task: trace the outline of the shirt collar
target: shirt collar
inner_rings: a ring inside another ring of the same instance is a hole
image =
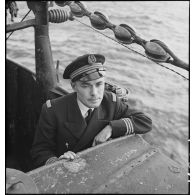
[[[77,96],[77,102],[80,109],[81,113],[84,118],[87,116],[87,113],[90,108],[89,108],[82,103],[78,98]],[[94,109],[95,108],[91,108],[93,112]]]

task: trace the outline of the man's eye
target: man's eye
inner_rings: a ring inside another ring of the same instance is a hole
[[[81,85],[81,87],[85,88],[89,86],[87,85]]]
[[[103,83],[98,83],[95,85],[99,86],[103,85]]]

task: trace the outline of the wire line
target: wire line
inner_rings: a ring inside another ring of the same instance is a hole
[[[160,66],[169,70],[177,74],[187,80],[190,80],[187,78],[183,75],[174,70],[163,65],[157,62],[156,62],[143,54],[138,52],[138,51],[135,50],[122,43],[111,37],[110,37],[107,35],[99,31],[87,24],[86,24],[75,18],[73,19],[80,23],[92,29],[100,34],[101,34],[106,37],[110,39],[123,46],[124,47],[125,47],[131,51],[133,51],[133,52],[146,58]]]
[[[29,13],[30,13],[31,9],[27,12],[27,13],[22,19],[20,22],[21,22],[26,18]],[[15,31],[12,31],[6,39],[7,41],[9,38]]]

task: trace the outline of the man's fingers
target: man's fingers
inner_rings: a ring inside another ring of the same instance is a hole
[[[105,140],[109,139],[107,137],[109,136],[103,135],[102,136],[98,136],[94,139],[95,145],[105,142],[107,141]]]
[[[71,157],[76,157],[76,154],[74,152],[70,151],[68,151],[67,154]]]
[[[71,154],[65,154],[63,155],[62,155],[58,158],[61,159],[68,159],[69,161],[69,159],[73,160],[74,158],[75,157]]]
[[[107,125],[99,134],[98,133],[94,139],[92,146],[94,146],[105,142],[111,138],[112,133],[112,129],[110,125]]]
[[[70,151],[69,154],[71,159],[74,160],[72,159],[76,158],[76,154],[74,152]]]
[[[58,158],[60,159],[64,159],[62,158],[74,160],[77,156],[74,152],[70,151],[69,151],[65,153]]]
[[[96,138],[95,138],[93,142],[92,147],[93,147],[106,141],[105,139],[105,141],[101,141]]]
[[[93,148],[95,146],[96,144],[95,138],[92,145]]]

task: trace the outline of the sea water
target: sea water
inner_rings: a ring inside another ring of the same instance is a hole
[[[54,62],[60,61],[60,74],[61,84],[64,84],[62,77],[63,70],[73,59],[80,55],[88,53],[100,53],[106,56],[107,80],[130,90],[129,103],[133,107],[141,110],[152,118],[153,124],[153,130],[149,133],[142,136],[150,143],[161,148],[164,153],[184,166],[188,166],[188,156],[189,152],[188,148],[189,130],[189,81],[171,71],[164,68],[158,65],[144,57],[131,51],[115,42],[96,32],[92,29],[76,21],[69,21],[59,24],[50,23],[49,30]],[[189,2],[185,1],[86,1],[85,4],[90,12],[99,11],[108,16],[110,22],[116,25],[122,24],[126,24],[134,28],[137,34],[147,41],[154,39],[158,39],[162,41],[180,58],[187,63],[189,63]],[[35,69],[34,34],[33,28],[29,28],[14,32],[6,43],[7,48],[7,56],[33,70]],[[18,18],[14,21],[19,22],[29,10],[25,2],[17,2],[19,9]],[[187,71],[168,64],[162,64],[178,72],[188,78],[189,76]],[[145,53],[142,47],[131,44],[129,47],[143,54]],[[100,32],[114,38],[114,34],[111,30],[107,29]],[[76,18],[91,27],[88,17]],[[34,17],[32,11],[26,18],[31,19]],[[48,9],[58,8],[54,2],[54,6]],[[61,8],[69,11],[69,7]],[[11,20],[7,17],[7,24]]]

